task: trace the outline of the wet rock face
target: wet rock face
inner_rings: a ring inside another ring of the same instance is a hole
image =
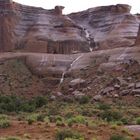
[[[121,47],[131,46],[135,44],[135,42],[137,35],[139,24],[140,20],[139,20],[138,16],[134,15],[133,16],[130,12],[131,7],[127,5],[123,5],[119,4],[118,5],[106,6],[102,7],[92,8],[82,12],[70,14],[69,17],[74,20],[77,24],[79,24],[88,30],[90,37],[95,39],[97,49],[107,49]]]

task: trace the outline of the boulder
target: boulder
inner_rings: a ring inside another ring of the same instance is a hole
[[[119,95],[118,94],[114,94],[113,98],[114,97],[115,98],[119,98]]]
[[[117,84],[115,84],[114,87],[116,89],[120,89],[121,86]]]
[[[56,96],[52,95],[50,98],[50,100],[56,100]]]
[[[131,88],[133,88],[135,87],[135,83],[129,83],[128,86],[129,90]]]
[[[85,94],[79,91],[75,91],[72,93],[76,99],[81,99],[84,95],[85,97]]]
[[[140,88],[140,82],[138,82],[135,84],[135,88]]]
[[[115,90],[114,87],[107,87],[103,89],[102,89],[100,93],[103,95],[105,95]]]
[[[95,95],[93,98],[93,100],[97,101],[101,101],[103,97],[100,95]]]
[[[69,84],[69,85],[71,88],[75,88],[86,87],[86,81],[80,78],[79,78],[72,80]]]
[[[121,77],[117,77],[117,79],[120,85],[123,86],[127,86],[128,85],[127,81],[126,81]]]
[[[121,96],[126,96],[130,94],[130,90],[122,90],[120,93]]]
[[[58,92],[57,91],[56,96],[61,97],[59,96],[63,96],[64,95],[60,92]]]
[[[132,95],[138,95],[136,94],[140,95],[140,89],[135,89],[133,90],[132,91]]]

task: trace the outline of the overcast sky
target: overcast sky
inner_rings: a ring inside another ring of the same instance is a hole
[[[140,0],[13,0],[16,2],[21,3],[27,5],[35,6],[40,7],[42,7],[46,9],[53,9],[55,5],[60,5],[65,6],[64,12],[65,14],[79,11],[88,9],[89,8],[99,6],[107,5],[122,4],[128,4],[132,6],[131,14],[132,13],[140,13]]]

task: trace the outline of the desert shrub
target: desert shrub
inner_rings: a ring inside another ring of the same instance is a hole
[[[122,117],[121,122],[125,125],[129,124],[129,122],[127,118],[123,118]]]
[[[35,104],[33,104],[26,102],[27,103],[23,103],[21,106],[20,104],[19,111],[27,112],[31,112],[35,111],[36,107]]]
[[[43,107],[42,106],[47,104],[47,99],[46,98],[42,96],[37,96],[39,97],[34,98],[34,101],[36,105],[36,109],[37,108]]]
[[[55,115],[59,115],[60,111],[59,113],[59,108],[58,108],[55,106],[50,106],[48,109],[48,116]]]
[[[89,103],[90,99],[89,96],[82,96],[82,97],[78,99],[78,101],[80,104],[84,104]]]
[[[46,124],[50,123],[50,120],[48,116],[44,117],[44,120],[43,120]]]
[[[81,124],[86,124],[86,120],[84,116],[79,115],[74,117],[73,117],[67,120],[68,126],[71,126],[76,123]]]
[[[63,129],[65,130],[59,130],[56,135],[56,140],[84,140],[84,138],[80,133],[67,129]]]
[[[140,140],[140,138],[135,138],[135,140]]]
[[[104,110],[106,110],[111,109],[110,105],[104,103],[100,103],[97,105],[97,109]]]
[[[137,118],[136,119],[136,124],[140,125],[140,117],[139,117]]]
[[[110,138],[110,140],[131,140],[129,138],[121,135],[112,135]]]
[[[54,116],[56,115],[51,115],[49,116],[48,117],[49,121],[53,123],[56,123],[58,121],[64,121],[64,118],[58,115]]]
[[[0,140],[21,140],[21,139],[17,137],[14,137],[10,136],[12,137],[0,138]]]
[[[10,137],[6,138],[6,140],[22,140],[20,138],[16,137]]]
[[[26,120],[28,121],[28,124],[32,124],[32,123],[37,121],[38,119],[39,114],[32,114],[28,116],[27,116]]]
[[[56,121],[63,121],[63,118],[60,116],[56,116]]]
[[[47,104],[47,100],[46,98],[41,96],[33,98],[34,99],[28,100],[20,97],[14,96],[5,96],[1,95],[0,98],[0,113],[11,112],[17,112],[21,111],[26,112],[32,112],[36,110],[37,108],[42,107],[42,106]]]
[[[73,117],[74,116],[74,112],[67,112],[69,113],[65,114],[65,118],[69,118],[68,119]]]
[[[120,113],[116,111],[106,110],[107,111],[103,111],[100,115],[101,118],[109,122],[112,121],[119,121],[123,118],[122,117],[121,113]]]
[[[64,121],[57,120],[56,123],[57,126],[65,126],[65,125]]]
[[[57,126],[64,126],[65,125],[64,120],[65,119],[60,116],[56,116],[55,121]]]
[[[37,117],[37,121],[39,121],[44,122],[44,118],[47,116],[44,114],[39,114]]]
[[[10,126],[10,122],[7,116],[5,115],[0,115],[0,128],[6,128]]]

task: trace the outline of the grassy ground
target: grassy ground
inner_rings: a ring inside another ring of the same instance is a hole
[[[78,102],[70,102],[72,103],[61,101],[62,100],[57,101],[53,101],[47,100],[47,96],[45,101],[40,96],[40,101],[35,100],[37,99],[32,100],[35,110],[29,110],[23,111],[22,109],[18,111],[11,111],[10,113],[3,109],[3,113],[4,115],[0,115],[0,134],[1,138],[9,137],[13,136],[17,138],[23,139],[40,140],[62,140],[67,138],[71,138],[73,140],[112,140],[116,139],[111,137],[117,137],[117,140],[138,140],[140,137],[138,130],[133,132],[128,130],[125,126],[130,125],[140,124],[140,113],[139,106],[126,104],[120,106],[119,103],[115,104],[97,103],[91,103],[88,100],[86,103],[82,104]],[[30,102],[29,100],[25,102]]]

